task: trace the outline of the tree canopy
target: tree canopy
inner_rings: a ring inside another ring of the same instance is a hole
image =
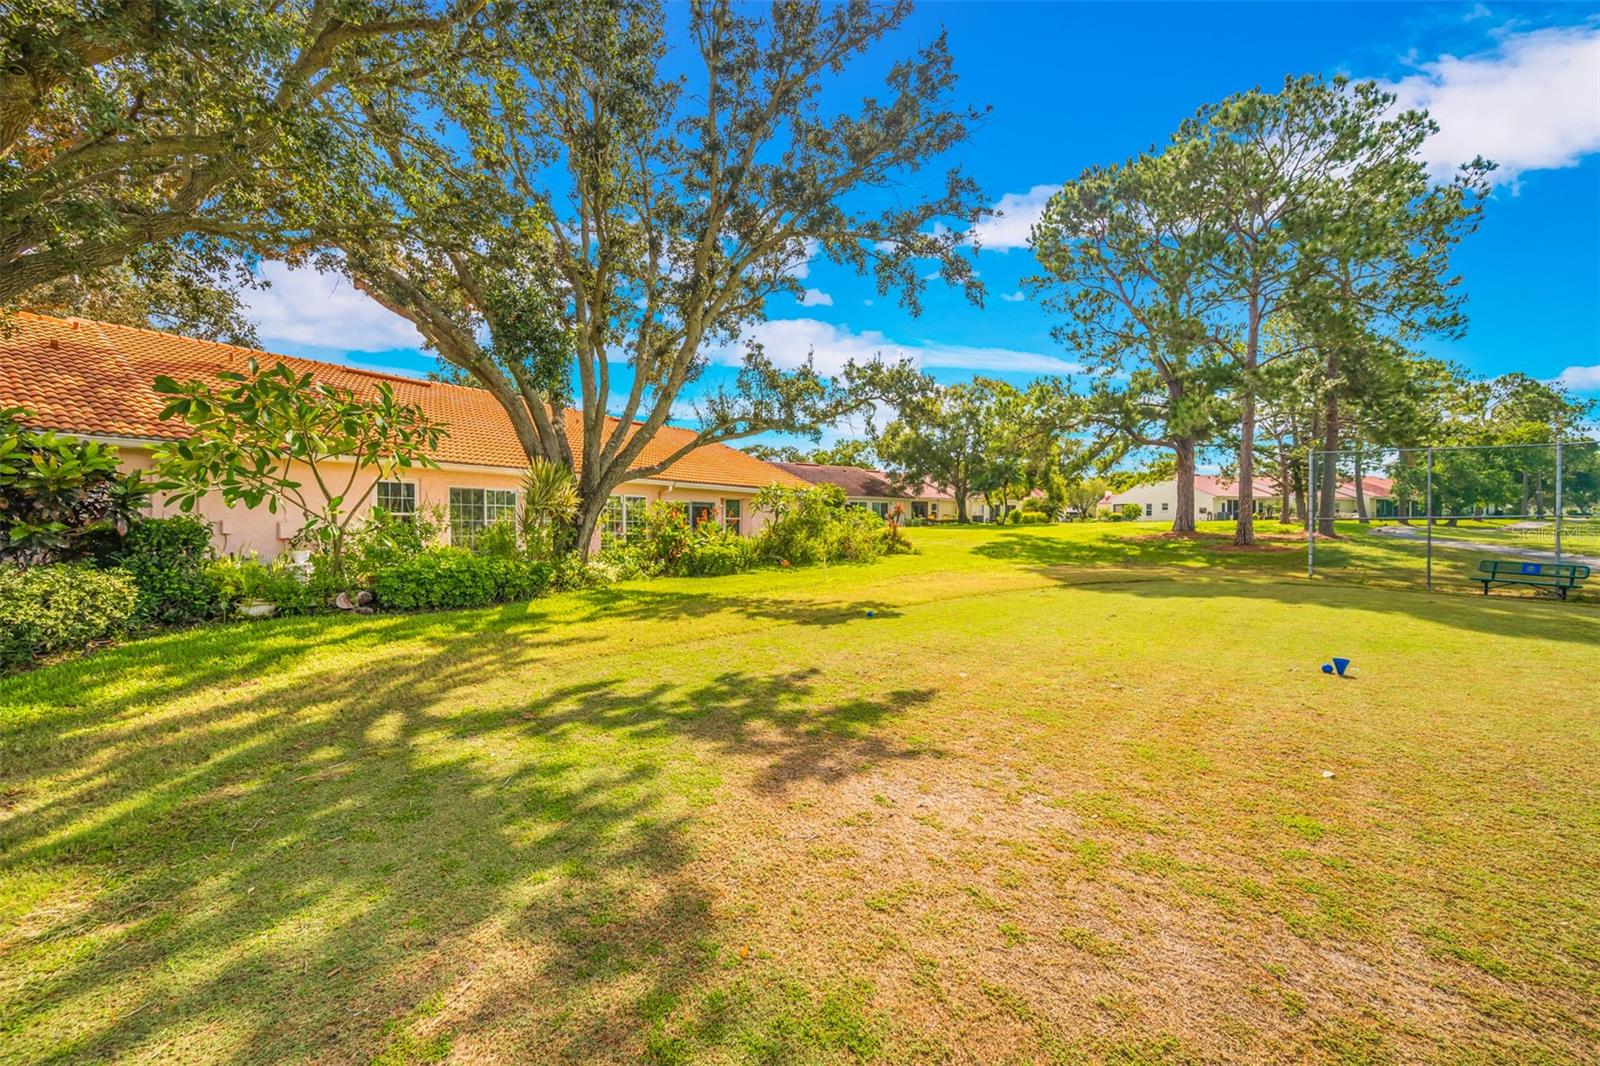
[[[526,454],[573,468],[580,492],[579,544],[585,544],[607,496],[622,480],[659,473],[694,448],[776,430],[812,432],[883,393],[884,369],[852,366],[833,376],[775,359],[744,336],[775,293],[801,293],[799,274],[817,256],[859,270],[916,312],[929,265],[975,300],[983,293],[959,232],[984,214],[978,188],[957,170],[948,171],[939,194],[887,204],[872,191],[923,169],[966,140],[981,111],[952,105],[955,71],[942,34],[886,68],[884,90],[837,115],[824,110],[822,92],[828,79],[862,57],[905,20],[910,3],[777,3],[765,12],[712,0],[688,6],[688,54],[668,58],[662,5],[644,0],[609,0],[552,10],[526,7],[496,71],[449,87],[443,105],[468,147],[462,151],[414,126],[386,140],[385,200],[400,205],[405,224],[383,230],[331,220],[322,232],[340,251],[330,262],[391,310],[414,322],[440,357],[490,391],[505,408]],[[687,420],[696,431],[669,454],[645,462],[644,449],[671,420]],[[701,379],[714,358],[736,365],[737,375],[684,403],[685,387]],[[570,436],[562,410],[577,408],[582,441]]]
[[[169,282],[174,258],[208,263],[249,249],[283,251],[307,239],[310,220],[325,216],[331,205],[365,198],[374,129],[403,122],[413,103],[401,90],[486,48],[486,0],[294,0],[270,5],[211,0],[18,0],[0,7],[0,308],[70,303],[70,293],[91,294],[120,266],[125,284]],[[226,301],[233,288],[222,283],[209,299]]]

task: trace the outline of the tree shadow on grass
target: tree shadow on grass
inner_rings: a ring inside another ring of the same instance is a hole
[[[899,612],[877,601],[817,601],[802,590],[796,599],[730,593],[714,588],[690,591],[668,590],[635,586],[605,587],[574,594],[567,602],[580,608],[576,621],[625,620],[675,621],[721,614],[779,624],[831,627],[859,619],[869,610],[881,617],[898,617]]]
[[[471,996],[460,1031],[517,1031],[540,1058],[584,1060],[598,1047],[636,1058],[647,1010],[699,982],[718,955],[708,890],[690,868],[700,846],[685,789],[698,789],[697,760],[715,754],[748,771],[750,787],[776,792],[803,778],[838,779],[885,760],[916,757],[879,734],[888,720],[932,695],[921,689],[829,704],[810,670],[758,676],[734,671],[689,687],[610,676],[528,695],[512,685],[485,689],[484,705],[461,705],[474,680],[515,677],[562,638],[507,635],[492,614],[434,634],[424,656],[384,650],[409,620],[367,620],[348,628],[283,625],[259,651],[233,649],[227,670],[158,671],[140,648],[98,657],[98,670],[130,662],[144,673],[124,687],[91,684],[66,723],[32,714],[0,724],[8,764],[0,775],[0,865],[16,902],[0,912],[0,952],[7,960],[0,1057],[101,1062],[140,1049],[231,1034],[212,1054],[199,1042],[189,1052],[219,1061],[348,1060],[438,1037],[426,1019],[448,997]],[[5,691],[38,700],[62,684],[49,670],[9,682]],[[518,966],[473,978],[478,942],[521,959]],[[318,666],[318,649],[358,650],[362,666]],[[76,663],[61,672],[92,683],[94,671]],[[217,633],[186,635],[206,650]],[[276,638],[311,642],[295,653]]]
[[[1435,586],[1463,594],[1428,593],[1414,552],[1380,538],[1349,540],[1318,550],[1323,573],[1311,580],[1304,577],[1305,556],[1294,553],[1218,551],[1208,539],[1135,537],[1096,541],[1038,537],[1020,533],[975,547],[976,553],[1017,563],[1073,588],[1125,591],[1148,598],[1266,598],[1289,604],[1313,604],[1400,615],[1498,636],[1552,639],[1600,646],[1600,611],[1584,600],[1557,602],[1516,595],[1480,596],[1465,579],[1475,560],[1463,555],[1444,553],[1435,562]]]

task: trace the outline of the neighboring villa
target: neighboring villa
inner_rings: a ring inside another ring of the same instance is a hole
[[[446,511],[451,542],[470,543],[480,529],[516,511],[527,460],[504,410],[486,390],[273,354],[137,328],[17,312],[0,333],[0,408],[14,406],[28,410],[27,424],[117,445],[125,469],[148,469],[155,445],[184,436],[185,425],[159,419],[165,401],[152,388],[158,374],[180,379],[212,379],[223,370],[242,371],[252,356],[265,368],[281,362],[297,374],[311,373],[318,381],[369,395],[386,382],[400,402],[416,404],[448,429],[435,454],[437,469],[411,468],[393,480],[379,482],[370,501],[403,516],[435,505]],[[747,535],[766,523],[752,508],[754,493],[772,483],[801,489],[807,482],[748,454],[719,444],[697,448],[656,476],[629,481],[617,489],[602,519],[601,539],[623,536],[642,519],[645,505],[656,500],[682,501],[693,522],[716,521]],[[303,525],[297,516],[270,513],[266,508],[227,507],[214,493],[203,500],[198,516],[210,523],[219,549],[232,553],[256,552],[270,559],[286,548]],[[683,429],[664,426],[642,452],[641,463],[651,463],[681,447],[693,434]],[[581,417],[569,409],[566,426],[575,451],[581,451]],[[171,513],[157,502],[156,514]]]
[[[811,484],[830,484],[843,488],[848,502],[869,508],[882,517],[891,518],[900,515],[936,522],[957,520],[958,512],[955,496],[948,488],[926,481],[908,489],[898,488],[892,474],[863,467],[795,462],[775,462],[775,466]],[[968,496],[968,517],[974,521],[987,521],[987,509],[980,498]]]
[[[1177,502],[1177,484],[1175,479],[1135,486],[1123,492],[1108,494],[1100,501],[1101,510],[1119,510],[1129,503],[1142,508],[1139,521],[1173,521]],[[1194,494],[1197,520],[1232,519],[1237,517],[1239,508],[1237,486],[1233,480],[1216,476],[1196,474]],[[1392,517],[1397,513],[1392,480],[1379,477],[1363,477],[1362,486],[1368,517]],[[1280,498],[1281,487],[1274,478],[1259,478],[1255,480],[1254,513],[1261,514],[1268,508],[1275,508]],[[1336,488],[1335,517],[1357,518],[1355,482],[1345,479]]]

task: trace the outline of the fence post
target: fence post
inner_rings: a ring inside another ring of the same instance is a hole
[[[1563,500],[1563,485],[1562,442],[1558,439],[1555,445],[1555,559],[1557,566],[1562,562]]]
[[[1426,457],[1427,466],[1426,473],[1427,516],[1426,537],[1426,587],[1428,591],[1432,592],[1432,567],[1433,539],[1432,535],[1434,516],[1433,487],[1433,447],[1428,447]]]

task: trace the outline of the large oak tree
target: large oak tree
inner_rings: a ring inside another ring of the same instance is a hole
[[[415,102],[396,91],[485,52],[493,44],[487,0],[289,0],[271,4],[215,0],[18,0],[0,6],[0,308],[30,305],[122,311],[146,302],[228,324],[232,287],[223,282],[195,300],[171,292],[175,275],[202,286],[212,268],[248,249],[271,251],[305,238],[308,220],[323,217],[339,199],[365,195],[372,121],[393,123],[395,106]],[[147,279],[152,292],[108,301],[96,294],[137,289]],[[201,269],[173,272],[174,260],[198,262]]]
[[[516,60],[450,87],[448,117],[457,133],[397,128],[387,144],[392,164],[383,195],[400,207],[405,224],[393,232],[325,230],[342,251],[332,262],[384,305],[413,322],[450,370],[488,389],[503,406],[529,459],[561,463],[575,471],[581,503],[572,533],[585,548],[608,495],[626,479],[657,475],[694,448],[774,430],[810,432],[880,396],[881,367],[852,367],[832,378],[806,364],[786,366],[743,338],[775,294],[801,294],[801,274],[818,257],[868,274],[915,312],[930,264],[976,300],[982,293],[960,233],[983,214],[977,187],[952,168],[935,196],[910,195],[900,183],[964,143],[982,112],[950,105],[956,75],[942,34],[886,68],[884,90],[840,110],[824,89],[905,21],[910,3],[777,1],[764,10],[708,0],[678,10],[645,0],[610,0],[583,5],[529,6],[511,41]],[[690,421],[696,431],[680,446],[645,460],[645,447],[675,418]],[[716,357],[738,364],[736,378],[686,393]],[[664,23],[686,16],[685,48],[669,51]],[[575,407],[582,438],[569,433],[564,411]]]

